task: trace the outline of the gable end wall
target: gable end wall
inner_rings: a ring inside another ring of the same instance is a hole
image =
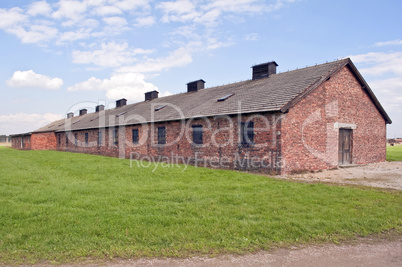
[[[334,126],[336,122],[357,126],[352,132],[352,164],[361,164],[386,161],[386,125],[384,119],[351,71],[346,66],[338,72],[290,109],[282,123],[282,155],[284,162],[283,173],[288,173],[308,170],[311,171],[338,167],[338,147],[339,129]]]

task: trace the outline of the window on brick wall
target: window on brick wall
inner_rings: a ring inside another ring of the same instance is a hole
[[[132,143],[137,144],[139,141],[139,133],[138,129],[133,129],[132,132]]]
[[[68,137],[69,139],[68,134],[67,132],[65,136],[66,138],[65,137],[66,145],[67,147],[68,145]]]
[[[98,138],[97,142],[98,146],[102,146],[102,131],[98,131]]]
[[[254,125],[253,121],[249,121],[247,122],[241,122],[240,129],[240,141],[242,145],[250,145],[254,144]]]
[[[118,138],[119,139],[118,129],[114,129],[113,134],[113,144],[114,146],[118,146],[118,140],[119,142]]]
[[[193,139],[193,143],[196,144],[203,144],[203,138],[202,125],[193,125],[192,127]]]
[[[166,127],[158,127],[158,144],[166,144]]]
[[[58,134],[58,144],[61,145],[61,134]]]
[[[85,133],[85,145],[87,146],[89,142],[89,138],[88,133]]]
[[[75,146],[77,146],[78,142],[78,137],[77,133],[74,134],[75,140]]]

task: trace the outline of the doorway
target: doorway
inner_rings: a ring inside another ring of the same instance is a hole
[[[350,129],[340,129],[339,132],[339,144],[338,163],[340,165],[347,165],[352,163],[351,160],[351,140],[352,130]]]

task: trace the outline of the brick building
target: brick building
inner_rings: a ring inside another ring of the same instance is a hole
[[[187,93],[158,98],[158,91],[152,91],[145,94],[145,101],[126,106],[126,99],[116,100],[116,108],[105,110],[103,105],[97,105],[95,113],[87,113],[86,109],[80,110],[79,117],[69,112],[66,119],[56,121],[31,133],[12,136],[12,147],[20,149],[48,149],[172,163],[188,163],[199,166],[262,171],[270,173],[285,173],[333,168],[340,165],[361,164],[386,161],[386,124],[390,124],[391,120],[367,84],[350,59],[344,59],[336,61],[277,74],[275,61],[253,66],[252,79],[227,85],[204,89],[204,80],[187,83]]]

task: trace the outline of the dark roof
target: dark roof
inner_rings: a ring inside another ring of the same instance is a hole
[[[392,122],[350,59],[343,59],[332,62],[271,75],[267,78],[245,81],[199,90],[195,92],[183,93],[128,105],[95,113],[88,114],[68,119],[64,119],[54,122],[35,131],[36,132],[58,131],[88,129],[120,125],[136,124],[150,122],[158,122],[203,117],[261,112],[285,112],[304,97],[344,66],[348,65],[373,101],[387,123]],[[65,129],[67,122],[71,122],[71,129]],[[226,97],[223,102],[217,100]]]

